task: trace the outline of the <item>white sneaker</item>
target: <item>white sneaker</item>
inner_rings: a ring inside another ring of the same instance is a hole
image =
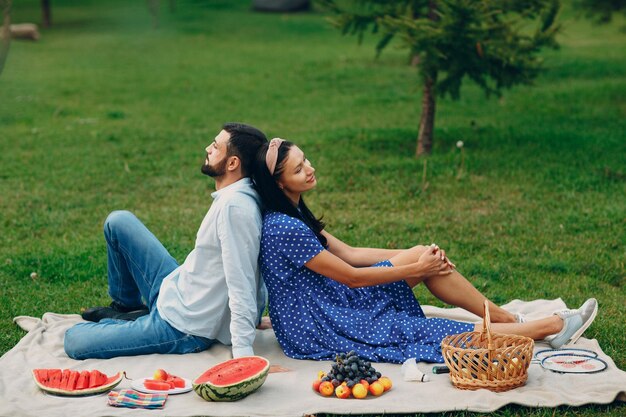
[[[516,322],[519,323],[525,323],[528,321],[526,317],[521,313],[516,313],[515,316]]]
[[[596,298],[589,298],[579,309],[573,310],[562,310],[554,313],[564,320],[564,325],[562,330],[557,334],[546,338],[552,348],[557,349],[564,345],[575,343],[582,335],[587,328],[591,325],[597,314],[598,308],[598,304]]]

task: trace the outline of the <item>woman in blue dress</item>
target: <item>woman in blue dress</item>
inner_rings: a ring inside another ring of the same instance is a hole
[[[300,149],[291,142],[276,138],[259,150],[253,179],[265,207],[263,223],[260,259],[261,272],[269,293],[269,315],[278,340],[285,354],[291,358],[324,360],[333,359],[337,353],[354,350],[360,356],[376,362],[402,363],[409,358],[430,362],[443,362],[439,343],[447,335],[476,330],[481,325],[438,318],[426,318],[412,291],[413,287],[422,282],[436,297],[449,304],[461,307],[482,317],[485,297],[458,272],[443,250],[435,245],[425,246],[420,245],[404,250],[351,247],[326,231],[322,222],[313,215],[304,202],[302,194],[316,187],[315,170]],[[576,341],[593,320],[597,311],[596,299],[588,299],[580,309],[562,311],[540,320],[526,322],[489,301],[493,332],[523,335],[536,339],[550,338],[551,345],[556,348]]]

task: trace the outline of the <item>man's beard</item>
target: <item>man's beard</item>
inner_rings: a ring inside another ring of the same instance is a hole
[[[224,175],[226,171],[226,166],[227,158],[225,158],[215,166],[211,166],[207,163],[203,164],[201,168],[202,173],[211,177],[220,177]],[[207,158],[206,160],[208,160],[208,156]]]

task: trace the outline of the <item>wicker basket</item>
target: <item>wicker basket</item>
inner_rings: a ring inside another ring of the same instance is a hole
[[[506,391],[524,385],[528,376],[527,370],[532,359],[534,343],[531,338],[520,336],[491,333],[488,301],[485,301],[484,309],[483,330],[479,332],[469,332],[448,336],[443,339],[441,345],[443,357],[450,371],[450,378],[453,385],[461,389],[474,390],[483,388],[496,392]]]

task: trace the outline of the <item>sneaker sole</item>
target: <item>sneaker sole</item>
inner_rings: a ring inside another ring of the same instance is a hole
[[[598,310],[598,304],[596,299],[595,307],[594,310],[591,315],[588,319],[581,327],[577,332],[575,332],[568,342],[565,343],[565,345],[573,344],[577,342],[578,340],[586,330],[593,322],[597,314]]]
[[[147,315],[150,313],[149,309],[142,309],[125,312],[120,312],[116,311],[110,307],[96,307],[85,310],[81,315],[84,320],[97,323],[104,319],[112,319],[129,321],[133,321],[142,316]]]

